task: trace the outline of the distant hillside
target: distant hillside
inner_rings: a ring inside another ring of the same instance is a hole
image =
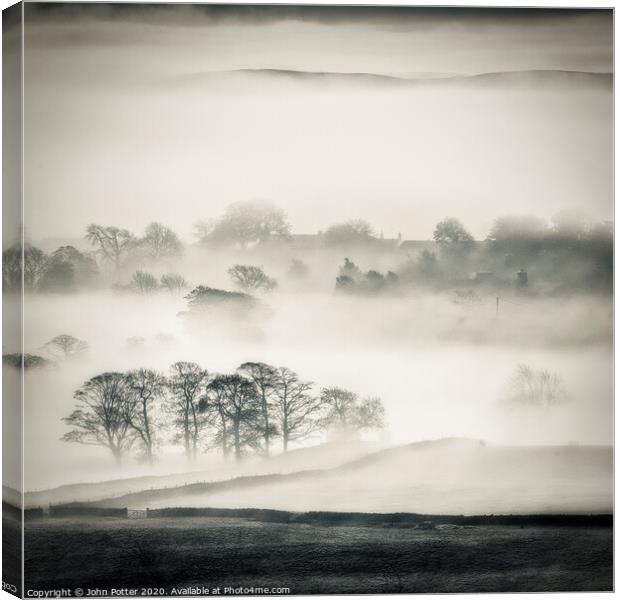
[[[433,514],[493,514],[606,513],[612,510],[612,449],[608,447],[577,447],[561,446],[515,447],[488,446],[476,440],[447,439],[412,444],[380,451],[333,468],[300,471],[295,473],[248,476],[225,481],[198,483],[174,488],[150,490],[102,501],[97,505],[136,508],[196,507],[257,508],[297,511],[384,512],[409,512]]]
[[[449,85],[460,85],[480,87],[529,86],[576,86],[605,88],[611,90],[613,86],[613,74],[582,71],[544,70],[513,71],[495,72],[465,75],[447,74],[439,76],[432,76],[416,73],[399,75],[364,72],[328,72],[268,68],[264,69],[243,69],[197,73],[174,78],[174,84],[188,85],[238,80],[242,75],[264,80],[305,83],[353,85],[443,87]]]
[[[613,73],[598,73],[582,71],[542,70],[531,70],[529,71],[510,71],[490,73],[484,73],[452,78],[460,83],[482,85],[533,85],[537,86],[552,85],[578,85],[605,88],[611,90],[613,86]]]

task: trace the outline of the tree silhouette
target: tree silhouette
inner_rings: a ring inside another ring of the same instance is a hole
[[[74,411],[62,420],[72,428],[63,437],[64,441],[103,446],[109,449],[117,461],[132,448],[140,449],[149,463],[153,462],[162,431],[168,430],[161,417],[167,414],[171,416],[175,442],[181,442],[190,461],[197,458],[199,444],[203,442],[205,450],[220,446],[225,459],[232,453],[238,462],[247,450],[269,455],[276,435],[282,435],[284,453],[288,450],[291,442],[303,440],[325,428],[334,428],[351,433],[383,427],[383,402],[378,398],[360,399],[354,392],[337,387],[323,388],[319,397],[312,393],[313,382],[301,380],[297,373],[286,367],[276,367],[260,362],[245,362],[234,373],[211,376],[196,363],[178,361],[171,366],[169,378],[152,369],[141,368],[126,372],[106,372],[89,379],[74,394],[77,404]],[[22,355],[4,355],[4,362],[19,369],[22,365]]]
[[[321,401],[326,411],[323,421],[324,426],[332,427],[345,432],[359,431],[382,428],[384,424],[384,409],[381,400],[375,397],[360,400],[357,394],[339,387],[330,387],[321,389]]]
[[[199,403],[199,409],[202,413],[206,413],[210,412],[214,414],[216,422],[216,441],[221,447],[223,456],[225,460],[228,458],[231,447],[231,434],[229,426],[229,421],[226,409],[226,390],[228,390],[218,374],[206,385],[206,394],[201,399]]]
[[[257,307],[258,302],[255,298],[248,294],[240,292],[232,292],[200,285],[195,288],[185,297],[188,301],[188,307],[192,312],[197,313],[217,307],[228,307],[236,311],[241,315],[246,313]]]
[[[186,456],[192,460],[196,460],[199,437],[206,422],[205,414],[199,408],[199,404],[202,397],[208,376],[208,372],[200,368],[195,362],[175,362],[171,368],[171,373],[168,379],[168,386],[171,392],[170,406],[174,414],[177,428],[177,437],[182,440]]]
[[[8,353],[2,355],[3,364],[14,368],[20,370],[23,368],[24,370],[41,368],[49,366],[53,363],[43,357],[27,353]]]
[[[321,400],[327,411],[325,418],[325,422],[330,425],[336,425],[343,430],[347,430],[353,427],[355,420],[355,411],[358,400],[358,396],[354,393],[348,390],[338,387],[321,388]]]
[[[509,216],[499,218],[495,221],[492,228],[487,237],[487,241],[492,251],[502,253],[513,253],[520,257],[536,255],[543,249],[549,230],[545,221],[535,216]]]
[[[55,337],[42,347],[55,356],[59,354],[65,359],[82,354],[88,351],[89,347],[88,343],[73,336],[65,334],[62,334]]]
[[[273,238],[287,239],[290,235],[290,227],[282,210],[265,201],[242,201],[230,205],[226,210],[223,216],[213,224],[201,230],[202,241],[210,243],[238,245],[245,247],[252,243],[263,242]]]
[[[469,233],[458,219],[449,217],[439,222],[434,230],[433,237],[436,243],[445,248],[459,249],[461,250],[470,248],[473,244],[474,240],[473,236]]]
[[[384,418],[385,412],[383,404],[380,398],[376,397],[367,397],[362,400],[357,407],[354,421],[356,429],[360,431],[380,429],[384,427]]]
[[[180,275],[176,274],[165,274],[161,276],[160,283],[162,285],[160,286],[171,293],[178,293],[182,291],[188,287],[187,281]]]
[[[152,260],[157,261],[169,257],[178,256],[182,251],[182,244],[178,236],[172,229],[157,222],[153,222],[145,228],[145,233],[140,243]]]
[[[46,254],[38,248],[27,243],[24,244],[22,257],[22,248],[21,244],[17,243],[3,251],[2,258],[3,280],[3,291],[17,291],[21,289],[22,283],[22,270],[23,272],[23,284],[25,290],[33,290],[37,288],[40,278],[44,271],[47,261]]]
[[[118,272],[129,253],[136,246],[137,241],[134,235],[126,229],[123,229],[112,226],[108,227],[92,224],[87,227],[86,239],[96,248],[96,252],[101,258],[105,262],[112,265],[116,272]]]
[[[509,400],[516,403],[542,407],[548,407],[562,403],[567,400],[567,393],[561,378],[555,373],[542,369],[535,369],[525,364],[519,364],[510,380]]]
[[[98,274],[98,268],[95,260],[87,254],[81,252],[72,246],[60,246],[49,256],[39,282],[40,291],[58,292],[72,291],[80,286],[92,283]]]
[[[323,235],[324,243],[329,246],[333,246],[357,244],[363,244],[371,242],[375,240],[374,232],[370,224],[362,220],[351,220],[346,222],[332,225],[327,229]]]
[[[124,374],[116,372],[108,372],[96,376],[87,381],[75,392],[74,397],[77,402],[77,406],[70,416],[62,420],[73,429],[62,437],[63,441],[107,447],[112,453],[116,461],[120,464],[123,454],[129,450],[135,440],[127,416],[129,391]]]
[[[137,270],[132,275],[131,285],[142,294],[148,294],[154,292],[158,286],[158,281],[152,274],[145,271]]]
[[[260,428],[264,442],[264,451],[267,457],[270,453],[270,440],[277,434],[277,430],[271,421],[270,416],[273,409],[272,403],[278,378],[278,374],[275,368],[264,363],[258,362],[245,362],[238,368],[238,372],[252,381],[255,385],[260,401],[260,415],[261,421]]]
[[[313,383],[306,381],[301,381],[297,373],[285,367],[278,368],[275,382],[276,412],[282,437],[283,451],[287,451],[290,442],[304,439],[320,428],[319,416],[322,406],[320,398],[313,397],[311,393]]]
[[[256,387],[252,381],[238,374],[218,375],[209,384],[209,389],[217,392],[221,405],[220,410],[228,422],[235,457],[237,461],[241,460],[244,446],[248,445],[252,446],[256,444],[255,435],[257,431],[256,424],[256,418],[260,411],[259,400]]]
[[[253,291],[270,291],[276,288],[277,284],[276,280],[266,275],[262,267],[250,265],[242,265],[238,264],[228,269],[228,274],[235,285],[246,292]]]
[[[156,371],[148,369],[137,369],[126,374],[129,391],[126,415],[129,425],[137,434],[144,448],[145,456],[149,463],[153,463],[155,439],[155,420],[154,413],[157,408],[157,404],[165,395],[167,382],[165,377]]]

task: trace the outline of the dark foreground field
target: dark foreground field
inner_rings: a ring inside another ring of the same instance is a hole
[[[433,528],[335,525],[261,522],[242,518],[208,517],[129,519],[83,517],[37,520],[26,523],[26,589],[84,588],[86,595],[89,588],[134,588],[164,588],[167,595],[173,587],[202,586],[211,588],[240,587],[290,588],[290,593],[464,592],[612,590],[612,530],[611,526],[503,525],[462,526],[443,524]]]

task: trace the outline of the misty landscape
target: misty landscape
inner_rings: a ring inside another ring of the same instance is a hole
[[[3,501],[5,548],[19,545],[21,506],[25,520],[25,589],[155,587],[159,596],[180,588],[263,588],[291,594],[612,590],[613,436],[613,87],[611,11],[375,8],[370,7],[49,5],[35,3],[25,6],[24,224],[5,207],[3,295],[5,311],[24,311],[23,347],[17,320],[3,321],[3,438],[18,447],[23,423],[23,462],[4,457]]]

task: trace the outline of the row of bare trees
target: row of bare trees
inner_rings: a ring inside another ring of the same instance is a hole
[[[159,223],[154,222],[146,227],[143,237],[137,236],[129,230],[113,226],[104,226],[96,224],[92,224],[87,227],[86,238],[95,249],[96,254],[103,263],[112,267],[117,273],[132,253],[138,253],[155,262],[165,258],[174,257],[181,254],[183,247],[178,235],[170,228]]]
[[[219,448],[226,459],[233,455],[237,461],[250,452],[269,456],[276,440],[280,439],[284,453],[292,442],[300,442],[327,430],[354,432],[382,428],[384,411],[380,398],[361,398],[351,391],[337,387],[325,387],[315,394],[313,382],[302,380],[292,369],[256,362],[243,363],[233,374],[212,374],[194,362],[176,362],[171,367],[168,376],[151,369],[139,369],[127,372],[107,372],[89,379],[73,394],[77,403],[74,411],[63,420],[72,429],[63,436],[64,441],[107,447],[119,463],[127,452],[137,449],[149,463],[154,460],[159,445],[166,441],[182,445],[188,459],[195,460],[199,452]]]

